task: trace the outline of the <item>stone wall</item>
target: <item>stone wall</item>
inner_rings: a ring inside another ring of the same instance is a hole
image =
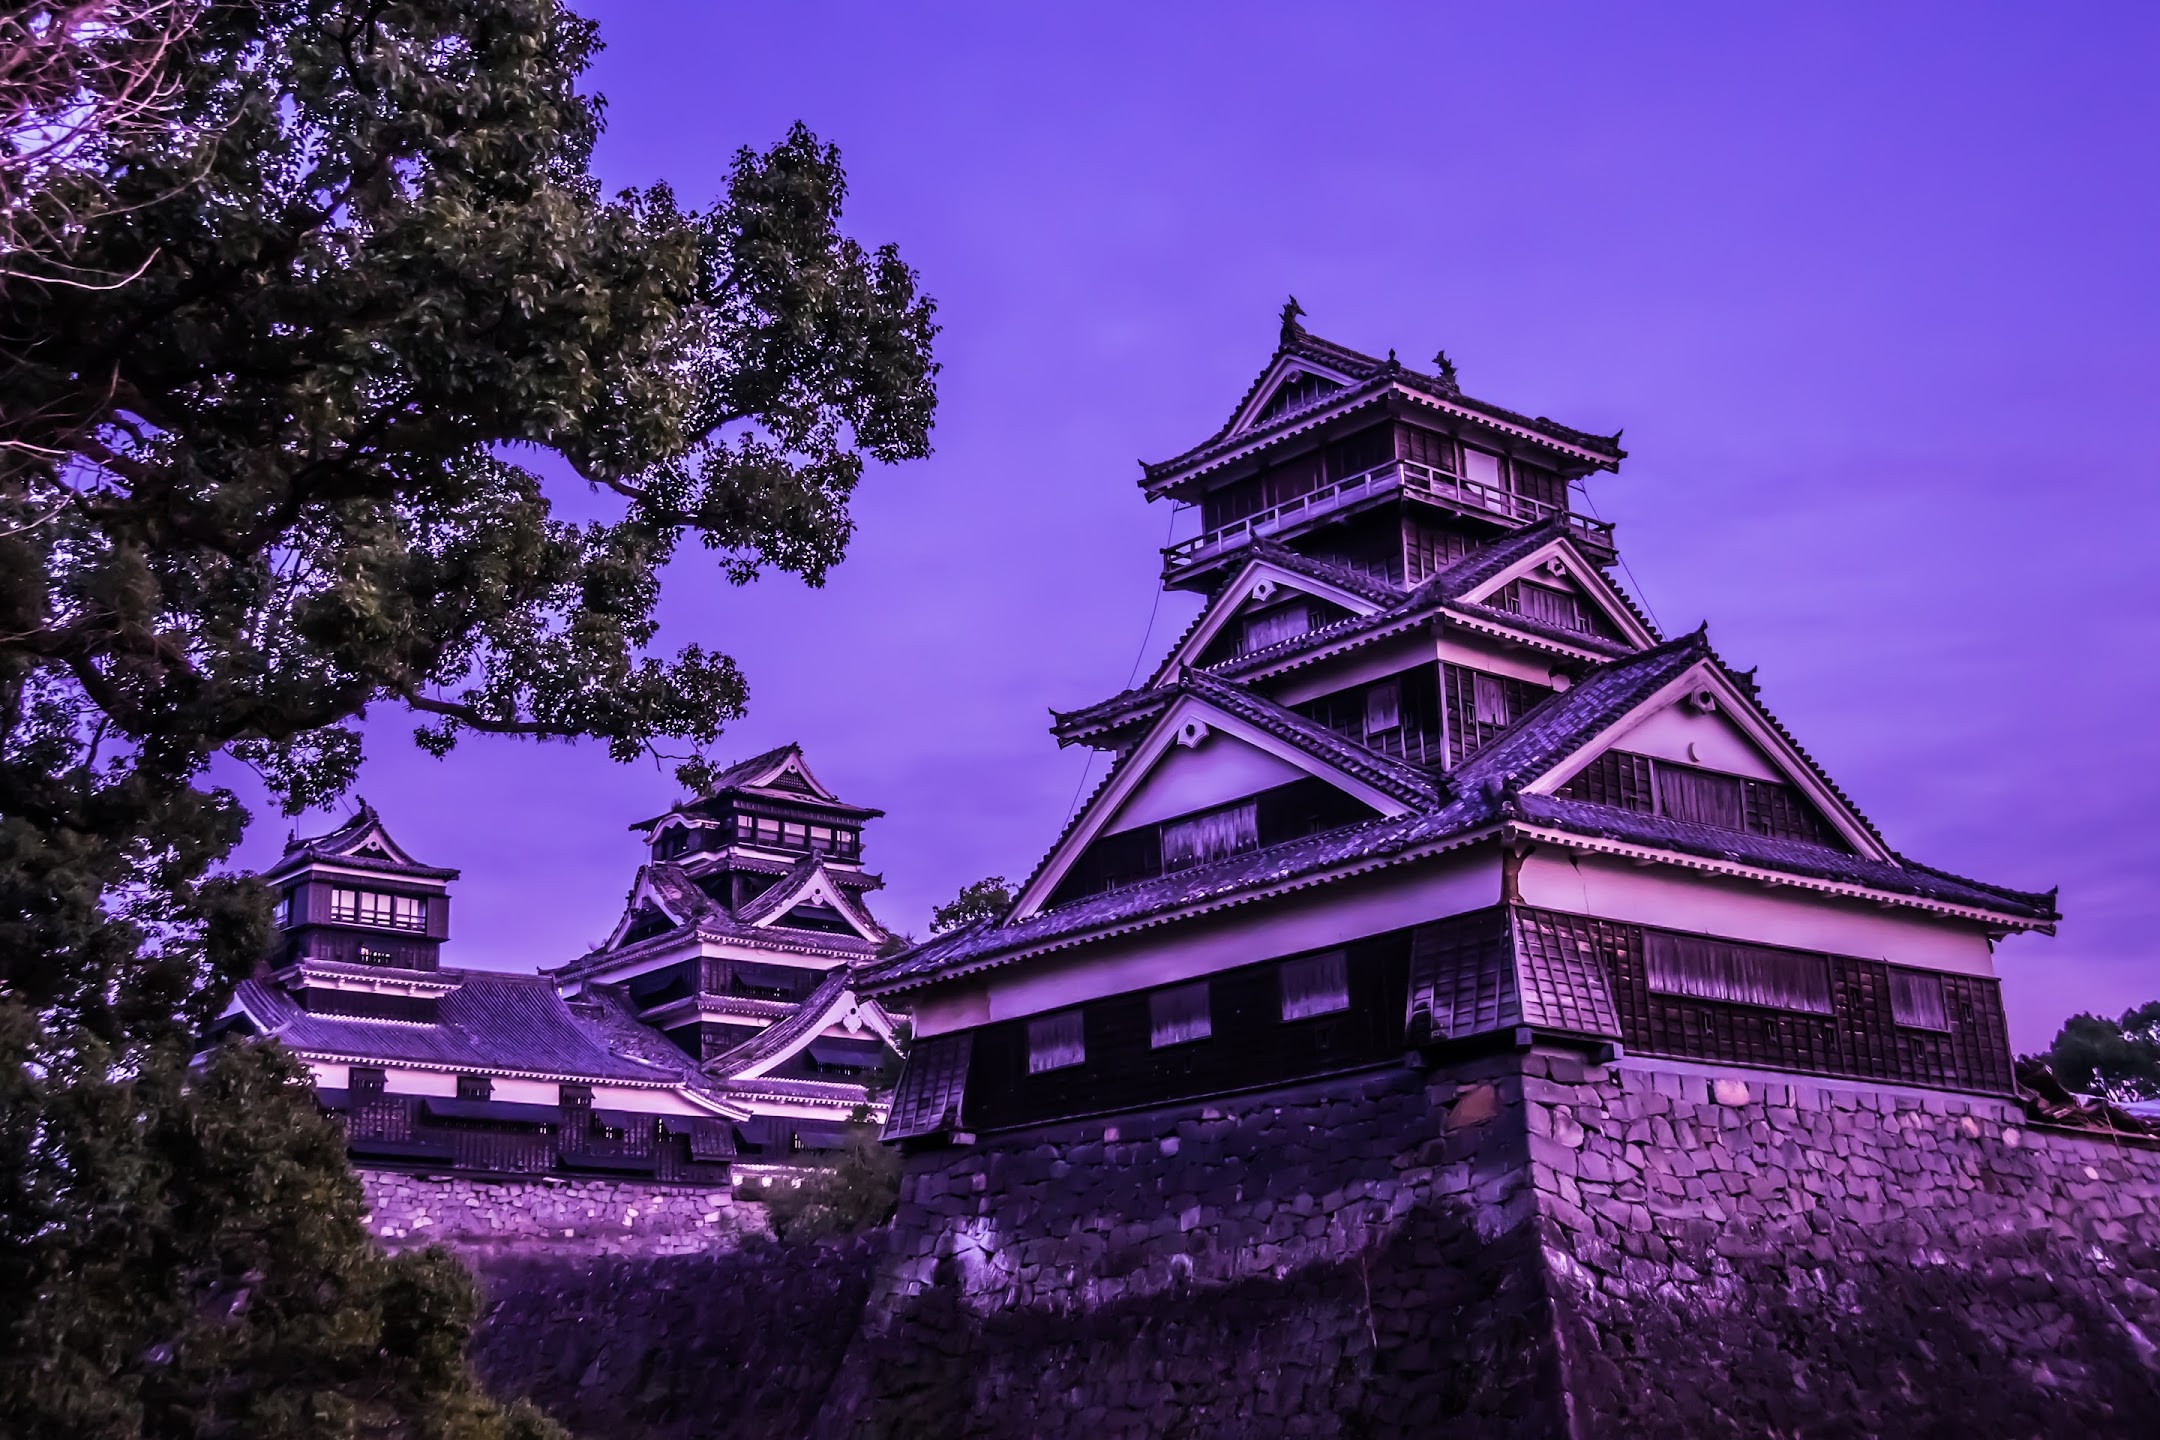
[[[2101,1136],[2034,1129],[2015,1105],[1925,1092],[1888,1092],[1763,1075],[1636,1066],[1587,1068],[1563,1054],[1527,1058],[1524,1113],[1547,1279],[1554,1295],[1568,1388],[1585,1436],[1932,1434],[1987,1437],[2154,1433],[2160,1401],[2160,1154]]]
[[[1369,1435],[1438,1432],[1451,1424],[1477,1436],[1550,1435],[1558,1422],[1559,1358],[1539,1277],[1519,1079],[1510,1059],[1437,1076],[1396,1068],[1246,1098],[1007,1135],[913,1158],[862,1334],[814,1434],[941,1437]]]
[[[491,1390],[502,1397],[529,1397],[578,1435],[615,1440],[797,1440],[815,1433],[815,1418],[858,1326],[871,1281],[876,1240],[785,1246],[752,1235],[741,1244],[697,1255],[569,1258],[503,1252],[475,1258],[486,1303],[473,1349],[476,1368]]]
[[[368,1227],[389,1248],[439,1243],[466,1255],[508,1250],[531,1254],[589,1255],[598,1254],[674,1255],[700,1252],[766,1229],[762,1205],[737,1200],[729,1189],[684,1187],[592,1178],[492,1178],[363,1170],[358,1173],[369,1206]]]

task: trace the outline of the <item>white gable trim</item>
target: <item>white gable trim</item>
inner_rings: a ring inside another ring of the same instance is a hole
[[[1005,924],[1016,923],[1038,913],[1084,849],[1103,833],[1113,817],[1174,744],[1204,743],[1211,729],[1249,744],[1345,791],[1387,818],[1407,814],[1411,808],[1400,800],[1275,737],[1198,696],[1186,695],[1169,707],[1104,788],[1095,795],[1075,825],[1055,847],[1036,876],[1022,892]]]
[[[815,1023],[805,1028],[796,1041],[771,1054],[727,1074],[727,1081],[750,1080],[766,1076],[770,1071],[792,1058],[835,1026],[846,1028],[851,1014],[857,1021],[857,1028],[870,1030],[872,1037],[895,1049],[893,1030],[883,1011],[872,1002],[859,1000],[851,988],[843,988],[818,1015]]]
[[[1285,355],[1274,361],[1253,396],[1233,420],[1227,433],[1233,435],[1250,428],[1283,386],[1299,375],[1309,375],[1332,382],[1347,390],[1361,383],[1345,373],[1302,357]],[[1309,407],[1316,409],[1329,402],[1324,396]]]
[[[769,898],[779,889],[777,885],[751,902],[763,912],[760,917],[750,922],[753,928],[765,928],[780,924],[788,912],[805,903],[824,903],[837,911],[862,938],[873,943],[884,941],[886,933],[866,917],[819,863],[799,884],[776,899]]]
[[[600,948],[605,950],[617,947],[633,923],[643,903],[650,903],[678,926],[686,923],[689,917],[677,912],[650,882],[649,869],[641,867],[627,902],[623,915]]]
[[[777,762],[750,779],[740,782],[745,788],[772,789],[776,781],[791,773],[802,781],[816,797],[836,804],[841,803],[836,794],[823,785],[809,770],[799,749],[790,745]],[[797,792],[783,790],[781,794],[793,794]]]
[[[1276,590],[1287,589],[1340,606],[1360,618],[1377,614],[1381,607],[1367,597],[1330,583],[1297,573],[1266,559],[1253,559],[1244,566],[1231,584],[1223,588],[1186,639],[1167,656],[1149,681],[1149,688],[1158,688],[1167,683],[1182,667],[1196,664],[1199,658],[1247,604],[1272,599]]]
[[[1892,864],[1897,861],[1857,817],[1846,802],[1816,778],[1813,769],[1761,715],[1754,702],[1726,677],[1721,667],[1708,659],[1698,662],[1575,750],[1565,759],[1522,788],[1529,794],[1552,794],[1569,781],[1603,751],[1621,742],[1640,722],[1697,691],[1709,691],[1724,714],[1818,810],[1861,857]]]
[[[1457,598],[1464,603],[1485,603],[1506,585],[1540,570],[1558,573],[1574,583],[1605,615],[1622,637],[1639,649],[1648,649],[1658,642],[1624,604],[1603,573],[1585,559],[1567,537],[1557,537]]]

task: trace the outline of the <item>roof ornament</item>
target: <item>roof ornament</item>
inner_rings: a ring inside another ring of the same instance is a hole
[[[1456,367],[1444,348],[1437,351],[1433,360],[1438,378],[1444,387],[1459,394],[1460,390]]]
[[[1280,343],[1286,346],[1306,334],[1298,320],[1306,313],[1293,294],[1287,298],[1281,312]]]

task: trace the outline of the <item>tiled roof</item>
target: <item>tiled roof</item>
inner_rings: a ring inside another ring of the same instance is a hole
[[[1190,671],[1179,681],[1179,688],[1218,707],[1368,783],[1408,805],[1428,808],[1438,803],[1441,794],[1431,775],[1421,768],[1370,749],[1332,729],[1250,691],[1199,671]]]
[[[834,891],[834,896],[840,907],[850,912],[850,918],[882,933],[882,929],[863,911],[855,898],[846,894],[841,884],[831,872],[825,870],[822,857],[814,853],[803,858],[775,883],[743,904],[731,917],[738,925],[760,930],[770,928],[789,929],[784,924],[768,927],[758,923],[790,906],[796,893],[815,876],[822,872]]]
[[[708,1073],[720,1079],[734,1078],[753,1065],[765,1061],[782,1059],[800,1049],[835,1019],[849,988],[851,978],[847,969],[835,969],[825,977],[785,1020],[778,1021],[708,1063]]]
[[[406,854],[389,835],[376,810],[364,798],[359,800],[356,813],[333,830],[313,837],[290,837],[280,858],[263,874],[273,876],[310,862],[330,862],[339,866],[428,879],[456,879],[460,873],[457,869],[426,865],[413,860],[352,855],[345,852],[360,842],[369,832],[379,830],[391,848]]]
[[[1350,567],[1302,554],[1264,535],[1255,539],[1245,551],[1248,560],[1262,560],[1294,574],[1299,574],[1350,592],[1379,606],[1399,604],[1406,596],[1401,588]]]
[[[651,891],[678,921],[666,931],[611,948],[602,946],[545,973],[565,980],[675,946],[690,932],[709,939],[739,941],[779,951],[809,953],[852,960],[870,957],[878,945],[858,935],[804,929],[778,924],[759,926],[741,920],[708,894],[681,866],[667,862],[651,862],[641,868],[630,893],[635,897],[641,886]]]
[[[1234,440],[1241,444],[1360,398],[1393,383],[1500,423],[1515,426],[1597,455],[1613,466],[1626,457],[1615,438],[1591,435],[1543,417],[1532,417],[1462,395],[1459,387],[1439,377],[1410,370],[1392,357],[1383,360],[1313,336],[1294,324],[1286,330],[1281,344],[1238,402],[1224,426],[1206,440],[1179,455],[1158,463],[1142,462],[1143,485],[1153,485],[1165,477],[1198,464]],[[1233,434],[1237,416],[1243,413],[1278,362],[1286,357],[1305,359],[1346,376],[1354,383],[1309,407],[1291,412],[1268,424]]]
[[[612,1050],[606,1028],[580,1022],[546,978],[536,975],[464,971],[458,988],[441,999],[434,1023],[383,1022],[308,1013],[277,985],[257,980],[243,982],[236,997],[244,1014],[261,1032],[306,1055],[363,1063],[411,1064],[477,1072],[508,1072],[590,1081],[669,1084],[682,1081],[680,1070]]]
[[[1511,819],[1565,831],[1953,905],[2044,924],[2057,919],[2053,894],[2034,894],[1963,879],[1903,860],[1880,861],[1819,847],[1519,791],[1701,661],[1717,661],[1703,630],[1595,668],[1574,686],[1539,703],[1496,741],[1447,776],[1444,793],[1419,772],[1429,795],[1410,816],[1376,820],[1229,857],[1134,885],[1075,900],[1010,924],[983,922],[869,967],[859,980],[865,994],[910,987],[998,962],[1002,957],[1229,901],[1243,893],[1264,894],[1285,883],[1445,844]],[[1385,759],[1321,728],[1215,677],[1190,671],[1163,693],[1197,693],[1241,716],[1266,718],[1275,732],[1326,753],[1341,753],[1345,770]],[[1795,745],[1795,753],[1828,785],[1828,778]],[[1130,753],[1105,777],[1105,787],[1120,773]]]

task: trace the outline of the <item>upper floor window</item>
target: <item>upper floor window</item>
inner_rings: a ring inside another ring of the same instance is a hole
[[[1162,825],[1161,835],[1161,860],[1164,871],[1189,867],[1230,854],[1259,848],[1257,801],[1251,800]]]
[[[1291,1021],[1348,1010],[1349,1002],[1346,951],[1332,950],[1321,954],[1283,961],[1280,971],[1281,1019]]]
[[[1469,447],[1463,449],[1464,478],[1473,483],[1489,486],[1497,490],[1503,488],[1503,463],[1499,455]]]
[[[1651,930],[1645,934],[1645,962],[1650,990],[1708,1000],[1730,1002],[1786,1010],[1825,1014],[1833,1013],[1829,963],[1823,955],[1787,951]]]
[[[426,929],[427,920],[427,898],[372,891],[335,888],[331,892],[331,919],[335,922],[360,924],[418,931]]]
[[[1303,603],[1292,603],[1249,616],[1243,620],[1239,643],[1239,654],[1250,654],[1307,633],[1312,629],[1312,611]]]
[[[1895,968],[1890,971],[1891,1003],[1894,1023],[1902,1027],[1950,1031],[1944,979],[1940,974]]]
[[[457,1093],[456,1098],[462,1101],[489,1101],[492,1097],[492,1078],[486,1075],[460,1074],[456,1079]]]
[[[1161,1048],[1208,1038],[1212,1034],[1208,984],[1203,981],[1150,993],[1150,1047]]]
[[[386,1075],[383,1069],[376,1067],[354,1066],[349,1069],[348,1090],[350,1099],[355,1102],[362,1102],[381,1098],[386,1091]]]
[[[1086,1058],[1083,1012],[1076,1009],[1030,1020],[1027,1024],[1028,1067],[1031,1074],[1083,1064]]]
[[[280,893],[272,908],[272,922],[275,927],[284,928],[291,924],[293,913],[293,895],[291,891],[285,891]]]
[[[1796,787],[1777,781],[1755,779],[1610,749],[1594,759],[1556,792],[1561,797],[1763,836],[1839,849],[1848,847]]]

